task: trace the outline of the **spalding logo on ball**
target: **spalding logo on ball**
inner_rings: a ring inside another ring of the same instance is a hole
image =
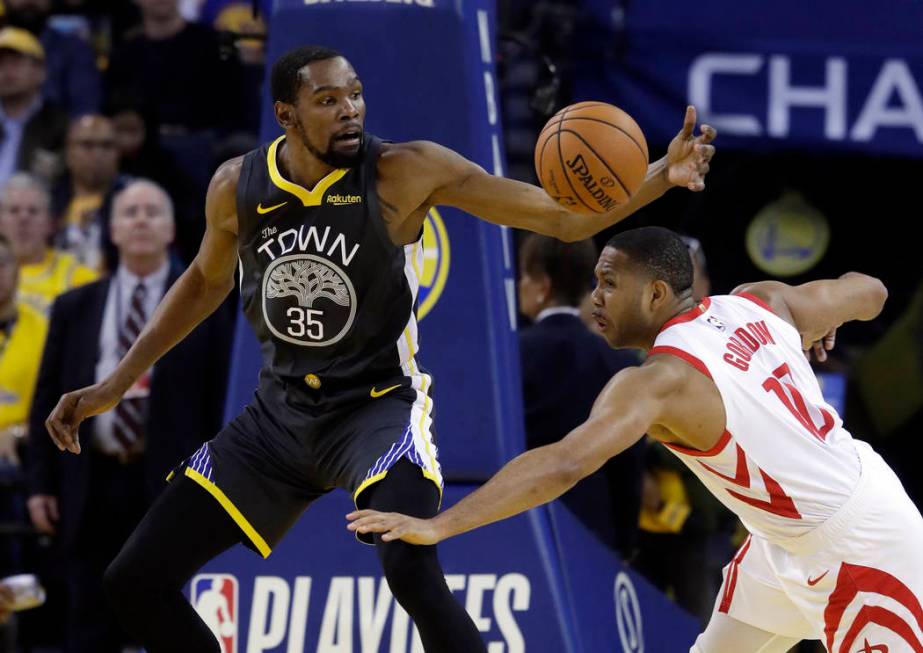
[[[581,102],[564,108],[553,116],[544,127],[537,140],[535,152],[535,164],[537,175],[544,190],[559,203],[576,212],[587,214],[605,213],[628,201],[644,182],[648,166],[648,149],[642,130],[629,115],[617,107],[601,102]]]

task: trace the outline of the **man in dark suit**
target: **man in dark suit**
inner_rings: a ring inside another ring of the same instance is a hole
[[[159,361],[112,410],[86,422],[80,429],[80,441],[91,456],[64,456],[54,446],[43,425],[62,393],[96,382],[112,370],[148,320],[166,290],[182,272],[170,263],[169,247],[174,233],[171,201],[166,193],[152,181],[132,181],[113,201],[111,236],[119,250],[120,264],[113,276],[59,296],[52,309],[49,336],[44,353],[30,421],[30,517],[39,531],[57,535],[67,560],[68,606],[68,653],[118,653],[127,642],[108,612],[100,583],[104,572],[161,488],[171,467],[195,451],[221,425],[232,320],[229,310],[219,310]]]
[[[569,243],[530,233],[521,244],[519,294],[521,311],[534,323],[519,333],[527,446],[533,448],[558,441],[586,420],[596,397],[613,375],[622,369],[640,363],[637,354],[628,350],[614,350],[600,337],[590,331],[580,318],[579,304],[590,290],[597,253],[592,240]],[[637,530],[645,447],[642,442],[610,461],[598,472],[561,499],[576,515],[605,540],[609,540],[624,557],[631,558],[637,544]],[[600,520],[599,490],[608,487],[609,512]]]

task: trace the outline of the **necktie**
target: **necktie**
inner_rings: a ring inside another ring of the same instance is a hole
[[[138,454],[143,450],[145,421],[147,416],[148,396],[131,396],[130,392],[114,407],[113,434],[123,448],[126,456],[132,456]],[[146,321],[144,302],[148,290],[142,283],[138,283],[133,291],[127,315],[118,332],[118,348],[120,357],[124,356],[140,334]]]

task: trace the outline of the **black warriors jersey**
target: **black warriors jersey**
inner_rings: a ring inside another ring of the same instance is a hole
[[[260,342],[265,365],[277,376],[301,379],[311,373],[323,379],[346,380],[360,376],[368,378],[412,363],[417,346],[416,309],[419,272],[423,263],[422,240],[406,246],[393,245],[381,216],[376,191],[376,167],[382,141],[367,134],[363,139],[361,163],[354,168],[334,170],[309,190],[282,177],[277,158],[284,137],[245,155],[237,189],[240,280],[243,309]]]

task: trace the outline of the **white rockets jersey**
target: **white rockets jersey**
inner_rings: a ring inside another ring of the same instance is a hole
[[[770,307],[754,295],[742,295],[709,297],[693,309],[665,324],[649,354],[670,354],[680,357],[714,380],[726,410],[726,432],[712,449],[704,452],[673,445],[666,445],[699,477],[708,489],[741,519],[750,532],[774,540],[800,536],[828,520],[852,494],[860,478],[860,463],[854,442],[834,408],[824,401],[819,384],[801,349],[801,337],[793,326],[773,313]]]

